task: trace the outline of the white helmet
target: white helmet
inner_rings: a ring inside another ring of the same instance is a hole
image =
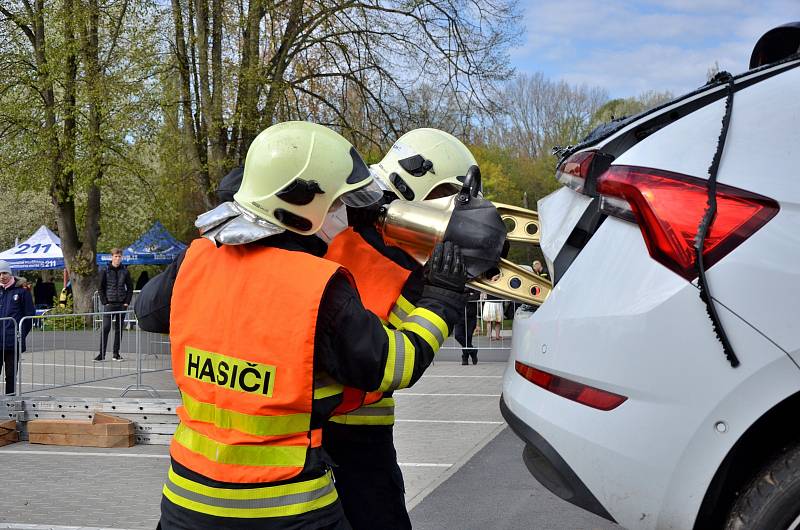
[[[407,200],[421,200],[451,195],[459,191],[469,167],[478,164],[467,147],[451,134],[437,129],[427,128],[420,128],[408,132],[398,139],[380,162],[371,167],[377,178],[400,198]]]
[[[371,173],[356,150],[344,137],[324,126],[307,122],[293,121],[274,125],[263,131],[254,139],[247,153],[241,185],[233,197],[233,202],[227,202],[199,217],[196,224],[204,236],[223,244],[242,244],[288,230],[308,235],[318,232],[330,208],[340,202],[353,207],[365,207],[378,201],[383,196]]]

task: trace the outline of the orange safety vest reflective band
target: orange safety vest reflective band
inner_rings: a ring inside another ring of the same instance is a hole
[[[351,226],[332,240],[325,258],[342,265],[353,274],[364,306],[379,317],[384,323],[388,322],[397,329],[405,318],[416,308],[402,296],[402,290],[412,272],[396,263],[382,254],[355,232]],[[370,392],[364,398],[364,407],[354,411],[355,393],[346,387],[342,405],[335,410],[331,421],[344,424],[367,424],[394,425],[394,400],[390,397],[383,398],[383,392]],[[382,416],[377,415],[378,411],[383,412]]]
[[[180,421],[170,448],[171,456],[181,464],[203,476],[222,482],[263,483],[288,480],[299,474],[305,465],[308,449],[321,446],[321,429],[311,429],[311,415],[314,396],[314,342],[319,305],[328,282],[340,269],[338,264],[303,253],[258,246],[223,246],[219,248],[206,239],[197,239],[188,249],[174,286],[170,318],[173,374],[182,395],[183,405],[177,410]]]
[[[218,517],[255,518],[281,517],[301,514],[327,506],[336,501],[338,497],[330,471],[320,477],[311,480],[258,488],[236,489],[213,487],[190,480],[177,474],[170,468],[167,482],[162,491],[165,497],[175,504],[190,510]]]

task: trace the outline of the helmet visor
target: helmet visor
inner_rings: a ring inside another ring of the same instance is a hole
[[[367,207],[376,203],[383,198],[383,192],[375,180],[370,180],[366,186],[350,191],[339,197],[345,205],[356,208],[362,208]]]

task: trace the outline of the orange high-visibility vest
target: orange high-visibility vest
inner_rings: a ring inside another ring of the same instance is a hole
[[[325,259],[338,263],[347,269],[353,276],[364,307],[371,311],[385,322],[390,320],[390,314],[402,292],[402,289],[412,272],[386,257],[368,243],[349,226],[347,229],[335,237],[329,246]]]
[[[170,319],[173,372],[184,403],[177,411],[180,421],[170,448],[171,456],[178,462],[204,476],[223,482],[258,483],[287,480],[299,474],[304,467],[308,449],[321,446],[321,429],[310,428],[314,386],[314,342],[318,310],[325,288],[334,274],[341,270],[339,264],[304,253],[268,247],[225,245],[219,248],[206,239],[197,239],[190,246],[177,276],[172,297]]]
[[[412,271],[406,269],[383,255],[362,238],[352,227],[349,227],[333,239],[324,258],[344,266],[353,276],[364,307],[372,312],[385,322],[389,322],[393,311],[397,311],[396,305],[401,295],[402,290]],[[360,397],[357,390],[345,386],[342,405],[336,408],[335,414],[343,414],[358,407],[357,401]],[[363,405],[369,405],[377,402],[383,398],[383,392],[369,392],[363,399]]]

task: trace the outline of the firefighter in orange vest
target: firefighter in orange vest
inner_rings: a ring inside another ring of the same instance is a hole
[[[355,208],[368,207],[382,195],[356,150],[340,135],[317,124],[291,121],[270,127],[255,138],[247,154],[242,184],[234,199],[200,216],[196,223],[202,234],[176,262],[146,285],[135,306],[143,330],[170,333],[173,372],[182,397],[178,425],[170,448],[171,464],[163,492],[160,527],[164,530],[350,529],[334,486],[330,459],[322,447],[322,426],[334,411],[343,412],[344,396],[366,395],[354,389],[388,391],[409,386],[422,375],[463,309],[462,290],[466,277],[460,250],[449,243],[437,245],[426,269],[422,296],[405,324],[391,330],[362,305],[351,275],[338,264],[323,258],[328,246],[315,235],[325,223],[327,214],[340,203]]]
[[[323,433],[323,445],[336,463],[337,487],[347,518],[355,530],[388,529],[410,529],[411,525],[405,504],[403,479],[393,442],[394,400],[389,390],[372,403],[347,414],[335,414],[325,426]],[[399,248],[385,245],[368,211],[349,209],[350,226],[334,238],[325,257],[342,265],[352,273],[365,307],[376,314],[393,329],[403,329],[413,323],[415,311],[420,303],[424,286],[423,269],[413,258]],[[454,136],[436,129],[423,128],[410,131],[398,139],[380,163],[371,167],[375,177],[386,191],[386,200],[424,200],[453,195],[460,190],[463,178],[470,166],[477,164],[469,150]]]

